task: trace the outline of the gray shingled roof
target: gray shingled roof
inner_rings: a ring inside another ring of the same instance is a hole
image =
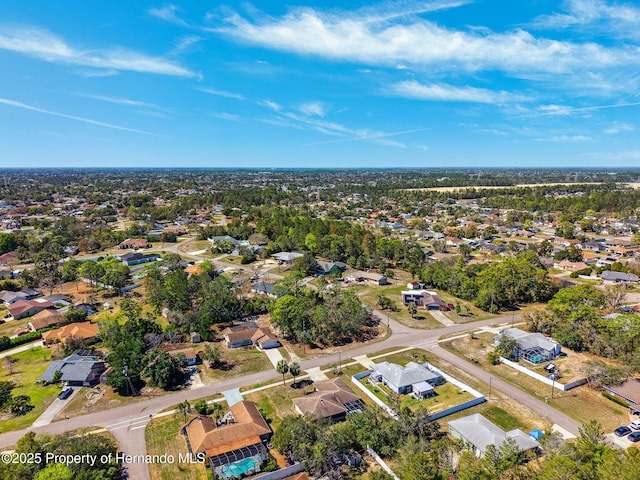
[[[404,386],[413,385],[421,382],[436,379],[438,375],[424,367],[414,362],[409,362],[405,367],[395,364],[387,362],[374,364],[374,371],[381,375],[390,383],[400,388]]]
[[[515,429],[508,432],[505,432],[486,418],[480,414],[475,414],[469,416],[454,420],[449,421],[449,427],[457,432],[467,441],[484,454],[488,445],[493,445],[497,448],[509,438],[513,438],[522,452],[540,446],[537,441],[519,429]]]
[[[517,342],[518,347],[522,350],[528,350],[537,347],[544,349],[546,351],[552,351],[555,347],[556,344],[540,333],[530,333],[517,328],[506,328],[502,333]]]
[[[52,383],[55,372],[59,369],[62,373],[61,381],[69,382],[85,382],[97,362],[104,365],[103,361],[96,357],[76,355],[75,353],[62,360],[54,360],[49,365],[38,381],[44,381]]]

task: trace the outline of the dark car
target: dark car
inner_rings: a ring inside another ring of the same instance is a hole
[[[640,441],[640,431],[636,431],[634,432],[633,432],[627,437],[631,442],[635,442]]]
[[[626,426],[622,426],[614,430],[614,434],[619,437],[622,437],[631,433],[632,430],[628,427]]]
[[[68,398],[73,393],[73,389],[71,387],[67,387],[63,389],[58,396],[59,399],[64,400]]]

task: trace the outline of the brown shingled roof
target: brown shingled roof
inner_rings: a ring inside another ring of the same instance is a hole
[[[47,342],[53,341],[57,339],[63,342],[68,337],[73,337],[85,339],[91,339],[98,335],[99,331],[99,326],[88,321],[84,322],[73,323],[54,330],[42,333],[42,338]]]
[[[57,325],[61,323],[63,319],[62,313],[58,311],[46,309],[36,314],[31,318],[30,323],[34,330],[37,330]]]
[[[225,425],[217,426],[214,420],[209,417],[199,417],[193,420],[185,427],[193,453],[205,452],[210,457],[233,451],[245,447],[261,443],[261,436],[271,434],[271,430],[253,402],[242,401],[233,405],[230,410],[236,422]]]
[[[345,404],[361,399],[341,378],[333,378],[335,379],[315,383],[315,391],[311,394],[292,399],[298,411],[305,415],[309,415],[315,419],[325,418],[343,414],[347,412]]]

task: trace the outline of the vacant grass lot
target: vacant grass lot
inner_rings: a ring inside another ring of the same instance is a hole
[[[15,335],[21,331],[28,330],[27,324],[30,319],[28,318],[18,320],[6,320],[4,324],[0,324],[0,336],[6,336],[11,337]],[[0,320],[2,320],[4,316],[6,310],[0,310]]]
[[[605,398],[598,392],[591,389],[586,385],[566,391],[554,390],[552,399],[551,387],[505,365],[491,365],[486,358],[482,345],[486,345],[488,341],[480,338],[474,341],[479,345],[475,353],[469,349],[469,339],[466,338],[440,344],[442,347],[468,361],[474,359],[477,366],[482,368],[490,374],[500,378],[514,385],[566,414],[583,423],[595,420],[599,421],[607,432],[629,422],[629,416],[626,409]]]
[[[243,395],[244,399],[250,401],[255,402],[272,429],[277,429],[280,424],[283,417],[296,414],[292,400],[294,398],[304,395],[304,389],[296,389],[291,387],[291,383],[284,386],[281,385],[261,391]]]
[[[219,368],[211,368],[207,365],[200,365],[201,378],[204,383],[210,383],[214,380],[218,380],[254,373],[268,369],[273,368],[265,353],[253,347],[243,347],[231,349],[227,348],[223,342],[218,343],[222,350],[222,360],[226,362],[226,366]]]
[[[205,464],[182,464],[178,462],[178,454],[187,452],[185,438],[178,433],[183,424],[183,415],[170,415],[153,419],[146,428],[145,437],[148,455],[158,455],[169,453],[175,456],[175,463],[162,464],[154,463],[149,464],[149,472],[151,480],[207,480]],[[187,416],[188,421],[193,416]]]
[[[40,347],[11,356],[15,360],[11,375],[8,369],[0,368],[0,379],[7,381],[12,381],[19,386],[12,391],[12,396],[25,395],[30,396],[33,409],[25,415],[15,417],[11,415],[1,416],[2,420],[0,427],[1,432],[21,429],[30,425],[40,416],[56,397],[61,390],[60,385],[52,385],[44,386],[35,383],[46,369],[51,359],[51,352]]]

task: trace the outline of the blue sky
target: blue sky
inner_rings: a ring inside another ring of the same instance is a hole
[[[26,0],[0,4],[0,167],[520,167],[627,167],[640,165],[640,3],[602,0],[453,0],[368,2],[330,1],[287,4],[272,1],[234,2],[194,0],[171,3],[121,0],[80,1]]]

